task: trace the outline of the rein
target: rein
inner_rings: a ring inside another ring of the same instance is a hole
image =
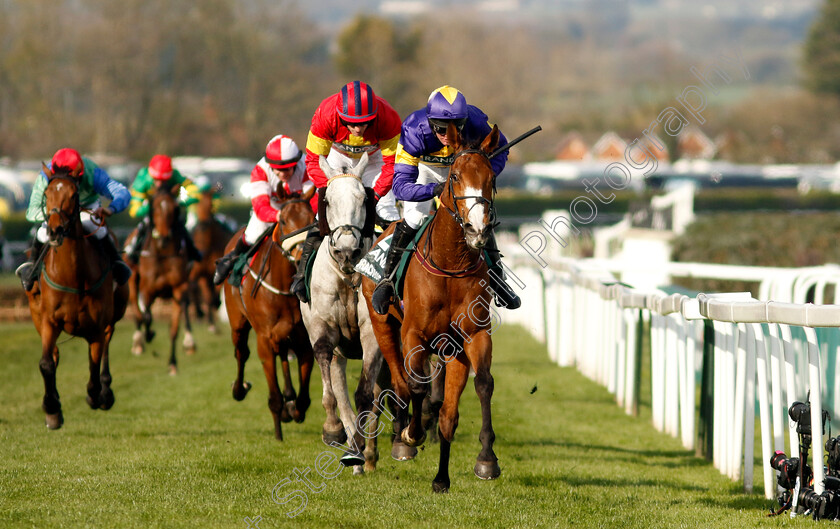
[[[460,278],[471,276],[479,270],[483,261],[480,254],[473,264],[466,268],[457,270],[448,270],[441,267],[434,262],[432,244],[432,234],[435,224],[434,218],[425,235],[425,243],[423,252],[415,251],[415,258],[426,271],[433,275],[441,277]],[[464,232],[465,228],[465,223],[458,211],[458,201],[472,199],[477,201],[472,207],[481,204],[488,204],[490,213],[491,229],[495,229],[498,223],[494,222],[496,218],[494,199],[487,199],[479,195],[469,195],[459,196],[455,195],[451,174],[447,181],[449,193],[453,200],[454,210],[441,201],[444,210],[451,216]],[[452,163],[460,156],[473,154],[482,156],[489,163],[491,156],[479,149],[466,149],[455,154]]]

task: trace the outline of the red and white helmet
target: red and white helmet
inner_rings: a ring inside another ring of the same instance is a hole
[[[283,135],[277,135],[270,140],[266,146],[265,157],[266,162],[273,168],[278,169],[284,169],[294,167],[301,158],[302,153],[294,141],[290,137]]]
[[[349,83],[342,87],[340,91],[340,96],[337,101],[337,111],[340,117],[345,121],[351,123],[361,123],[373,120],[377,116],[378,103],[373,89],[367,84],[357,80]]]
[[[52,158],[51,163],[51,169],[54,171],[61,169],[67,170],[73,177],[78,177],[84,174],[84,166],[82,158],[79,152],[74,149],[68,148],[62,148],[57,151]]]
[[[173,173],[172,161],[169,156],[158,154],[151,159],[149,166],[149,172],[153,179],[156,180],[165,181],[171,178]]]

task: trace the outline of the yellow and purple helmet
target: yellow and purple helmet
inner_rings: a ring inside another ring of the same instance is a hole
[[[468,108],[466,100],[463,94],[457,88],[446,85],[432,91],[429,97],[426,109],[426,115],[429,121],[433,125],[441,125],[445,128],[447,122],[454,121],[457,127],[461,128],[466,121],[468,113]]]

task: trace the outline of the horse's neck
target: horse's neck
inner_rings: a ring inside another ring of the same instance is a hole
[[[199,222],[206,223],[210,222],[214,220],[212,209],[212,199],[206,197],[202,197],[196,206],[196,217]]]
[[[424,238],[425,242],[421,245],[421,250],[425,255],[430,256],[436,265],[446,270],[465,269],[475,264],[480,257],[479,251],[470,248],[467,244],[461,227],[449,213],[441,205],[427,229],[427,234]]]
[[[73,231],[72,237],[65,237],[60,246],[50,248],[44,259],[44,265],[49,277],[62,284],[71,284],[84,281],[97,268],[92,264],[95,260],[95,250],[84,235],[80,221]]]

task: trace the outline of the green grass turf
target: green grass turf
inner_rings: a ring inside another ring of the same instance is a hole
[[[255,350],[245,374],[255,385],[245,402],[234,402],[229,393],[236,366],[225,325],[218,336],[208,335],[204,326],[197,326],[198,355],[180,358],[180,375],[167,375],[163,322],[157,322],[156,354],[134,357],[128,352],[132,325],[127,320],[117,328],[111,359],[116,405],[108,412],[90,410],[85,403],[87,373],[86,344],[78,338],[62,344],[58,380],[66,423],[60,431],[46,431],[40,405],[44,387],[38,369],[41,345],[31,324],[3,324],[0,351],[0,527],[75,528],[248,528],[245,518],[258,521],[259,529],[287,527],[493,527],[692,528],[812,526],[811,519],[764,518],[770,503],[757,494],[747,495],[705,461],[696,458],[676,440],[653,430],[645,403],[640,417],[626,416],[607,391],[571,369],[552,366],[543,347],[519,327],[504,327],[495,334],[493,417],[502,476],[491,482],[477,480],[472,471],[479,448],[480,409],[472,384],[468,384],[460,406],[460,422],[452,450],[450,494],[433,495],[430,484],[437,470],[438,446],[427,443],[413,462],[396,462],[390,458],[390,440],[382,439],[377,471],[354,477],[348,469],[329,481],[315,475],[315,459],[328,448],[319,440],[324,413],[320,403],[320,375],[316,367],[311,394],[314,402],[304,424],[284,424],[285,442],[274,440],[265,382]],[[306,491],[306,507],[293,519],[285,513],[300,505],[296,499],[282,506],[272,501],[272,490],[280,481],[306,469],[321,492],[313,493],[299,482],[285,486],[278,498],[296,489]],[[361,363],[350,361],[353,389]]]

